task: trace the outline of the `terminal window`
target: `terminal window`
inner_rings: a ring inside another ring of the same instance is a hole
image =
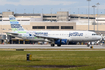
[[[45,26],[34,26],[31,28],[36,29],[45,29]]]
[[[47,29],[59,29],[59,26],[47,26]]]
[[[73,26],[61,26],[61,29],[73,29]]]

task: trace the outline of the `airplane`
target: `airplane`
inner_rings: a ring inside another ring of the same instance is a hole
[[[11,23],[12,32],[6,32],[8,36],[9,35],[20,38],[28,40],[41,41],[46,41],[50,42],[52,47],[56,46],[55,45],[55,44],[59,47],[62,45],[68,45],[70,41],[71,42],[91,42],[101,40],[101,36],[96,34],[95,32],[89,31],[28,31],[24,29],[21,25],[20,23],[19,25],[19,23],[13,15],[9,15],[10,25]],[[89,44],[87,45],[91,47],[91,45]],[[39,39],[35,40],[37,39],[35,38],[41,38]]]

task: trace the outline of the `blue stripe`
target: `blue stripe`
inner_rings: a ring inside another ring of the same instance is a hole
[[[15,22],[10,22],[10,24],[19,24],[19,22],[17,21]]]

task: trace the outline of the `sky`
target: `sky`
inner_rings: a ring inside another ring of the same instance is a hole
[[[56,11],[69,11],[70,14],[79,14],[77,13],[82,14],[88,14],[88,2],[87,0],[0,0],[0,13],[5,12],[9,10],[10,10],[16,13],[37,13],[35,14],[40,13],[48,14],[52,12],[54,14],[58,12]],[[101,14],[105,14],[105,0],[92,0],[89,2],[90,4],[90,14],[93,14],[93,10],[92,6],[94,5],[98,6],[95,4],[100,3],[99,7],[99,11],[98,13]],[[96,6],[95,11],[96,14],[97,12],[97,8]]]

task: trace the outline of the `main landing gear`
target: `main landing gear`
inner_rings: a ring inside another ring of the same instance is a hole
[[[54,47],[55,45],[56,44],[51,44],[51,47]],[[58,47],[61,47],[61,45],[57,44]]]
[[[57,44],[58,47],[61,47],[61,43],[60,45],[58,44]]]
[[[90,47],[92,50],[93,46],[91,44],[87,44],[87,47]]]
[[[51,47],[54,47],[55,45],[56,44],[51,44]]]
[[[54,47],[55,46],[55,42],[56,41],[52,40],[51,45],[51,47]],[[60,44],[57,44],[58,47],[61,47],[61,41],[60,39]]]

